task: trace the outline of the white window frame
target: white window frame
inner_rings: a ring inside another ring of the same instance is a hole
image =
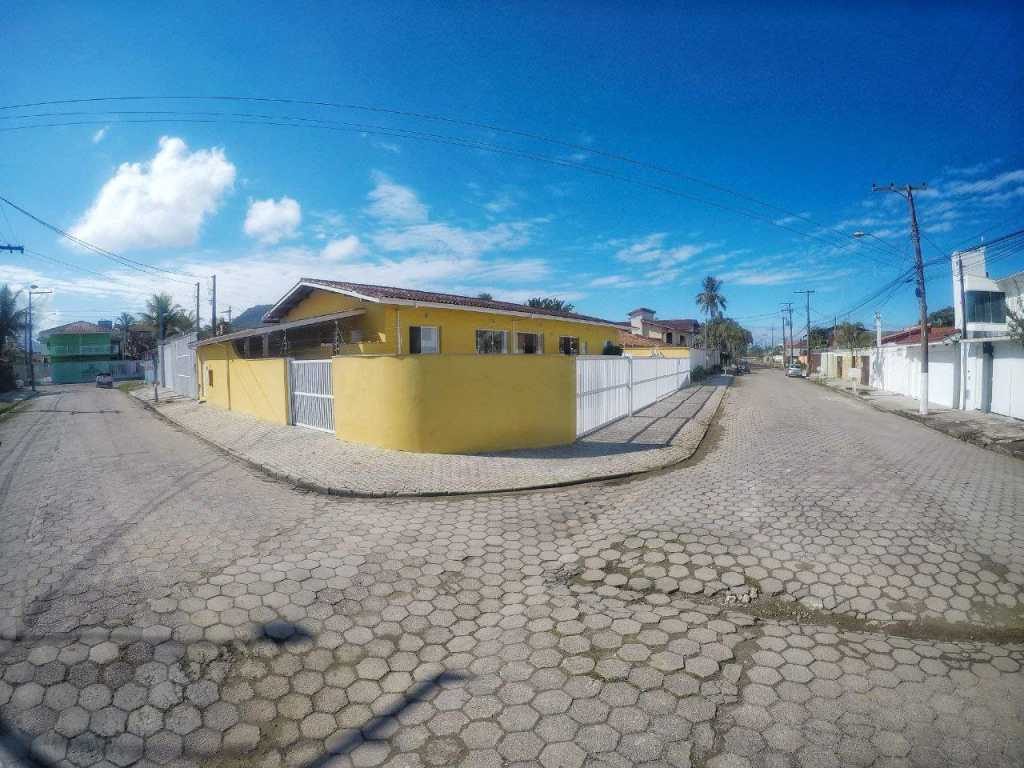
[[[440,330],[439,326],[416,325],[414,326],[409,326],[411,336],[411,328],[420,328],[420,351],[415,353],[411,352],[412,346],[410,337],[410,354],[440,354]],[[428,330],[433,331],[433,349],[426,349],[424,343],[424,330]]]
[[[559,343],[558,348],[560,354],[565,354],[570,356],[574,355],[586,354],[584,342],[582,342],[578,336],[559,336]],[[575,339],[576,343],[576,353],[569,352],[569,353],[563,351],[562,339]]]
[[[507,354],[509,350],[509,331],[500,329],[477,328],[474,334],[474,344],[477,354]],[[500,334],[502,339],[502,343],[500,352],[485,352],[480,350],[479,343],[477,337],[478,333]]]
[[[515,345],[514,354],[544,354],[544,334],[541,332],[516,331],[515,336]],[[519,349],[519,337],[524,335],[533,336],[537,338],[537,351],[532,353],[528,353]]]

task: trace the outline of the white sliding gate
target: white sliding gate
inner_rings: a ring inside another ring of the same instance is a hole
[[[291,424],[332,433],[335,431],[331,370],[332,360],[289,360],[288,371],[290,410]]]
[[[673,393],[689,383],[690,361],[685,358],[638,358],[607,356],[578,356],[576,360],[576,437],[584,435],[622,417],[627,416]]]
[[[195,332],[166,339],[164,343],[160,345],[159,356],[160,385],[164,387],[170,388],[178,394],[186,397],[197,398],[196,377],[196,354],[193,345],[197,339]]]

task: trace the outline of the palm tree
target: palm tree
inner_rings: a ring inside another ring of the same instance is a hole
[[[526,303],[528,307],[539,308],[564,312],[573,312],[575,308],[573,304],[563,299],[551,297],[532,297]]]
[[[147,311],[142,314],[139,319],[140,323],[151,329],[157,338],[161,337],[160,319],[163,319],[163,336],[183,331],[191,327],[192,321],[184,309],[175,303],[170,295],[166,293],[158,293],[149,298],[146,303]]]
[[[27,326],[27,309],[18,307],[18,300],[22,292],[18,290],[13,292],[7,284],[3,284],[0,288],[0,353],[2,353],[10,341],[16,343]]]
[[[699,308],[710,320],[720,317],[727,305],[726,297],[720,292],[723,282],[708,274],[702,282],[702,290],[696,295],[696,301]],[[707,326],[705,323],[705,349],[708,345]]]
[[[122,312],[115,322],[115,328],[117,328],[121,336],[121,345],[122,359],[125,359],[128,349],[130,332],[132,326],[135,322],[135,317],[131,314],[126,312]]]

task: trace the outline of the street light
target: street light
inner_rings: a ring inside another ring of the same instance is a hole
[[[32,313],[32,296],[52,294],[52,290],[37,291],[38,285],[30,284],[28,294],[28,316],[27,341],[30,385],[33,391],[36,392],[34,376],[34,358],[32,331],[33,324]]]

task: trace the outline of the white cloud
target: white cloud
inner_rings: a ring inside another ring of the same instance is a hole
[[[284,195],[280,200],[271,199],[251,201],[244,224],[244,230],[247,235],[266,244],[275,244],[282,240],[295,237],[302,218],[301,207],[297,201]]]
[[[143,249],[187,246],[197,242],[204,219],[216,211],[224,195],[232,189],[236,174],[235,166],[228,161],[221,147],[190,152],[183,139],[165,136],[160,139],[158,152],[151,160],[143,163],[123,163],[113,177],[104,184],[92,205],[72,228],[72,235],[111,250]]]
[[[656,264],[664,268],[684,262],[696,255],[716,246],[716,243],[685,244],[669,248],[664,245],[667,235],[663,233],[653,233],[632,244],[621,247],[614,255],[619,261],[635,264]]]
[[[105,137],[107,133],[109,128],[108,126],[104,126],[95,132],[92,137],[92,143],[97,144],[102,141]]]
[[[401,153],[401,146],[395,143],[379,140],[373,142],[373,146],[388,152],[395,154]]]
[[[982,192],[987,193],[995,192],[1011,185],[1024,183],[1024,168],[1001,173],[991,178],[969,182],[959,181],[951,183],[942,190],[945,194],[960,195],[973,194]]]
[[[346,261],[364,255],[366,250],[359,238],[353,234],[348,236],[332,240],[322,249],[321,254],[322,258],[331,261]]]
[[[396,183],[380,172],[374,172],[372,176],[375,186],[368,195],[371,202],[367,209],[368,213],[375,218],[391,223],[414,224],[427,221],[429,208],[418,199],[415,192],[410,188]]]
[[[472,230],[441,223],[422,224],[399,229],[382,230],[373,234],[373,241],[382,250],[391,252],[412,251],[434,253],[451,253],[461,256],[475,256],[494,250],[508,250],[521,247],[529,242],[528,231],[531,225],[527,222],[505,222],[480,230]]]

